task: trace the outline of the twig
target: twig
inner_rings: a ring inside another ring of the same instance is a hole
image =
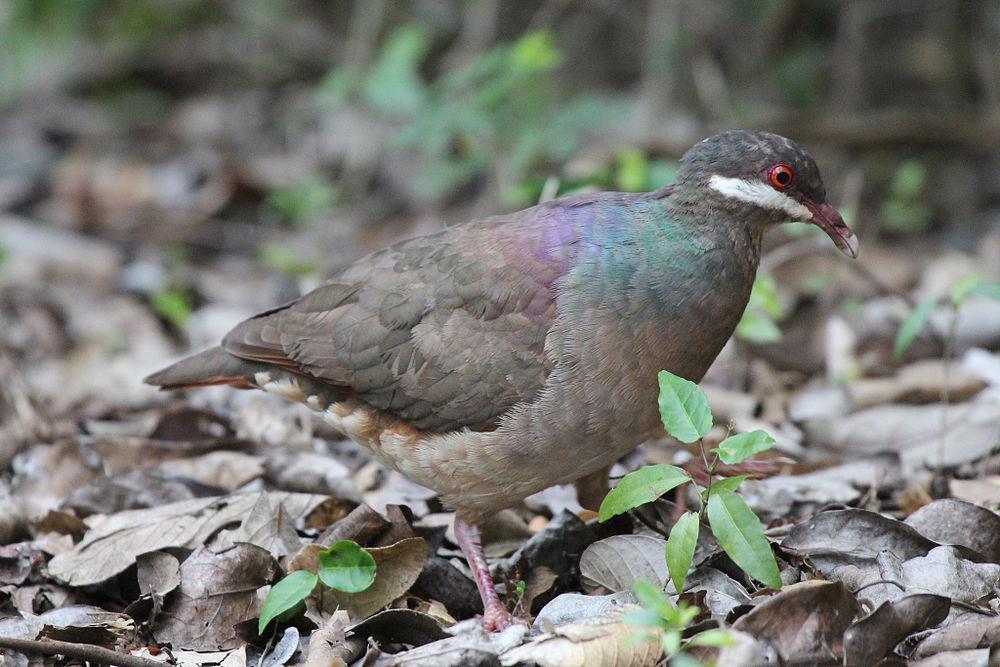
[[[99,664],[114,665],[118,667],[163,667],[164,663],[137,656],[121,653],[95,645],[53,640],[33,640],[5,637],[0,637],[0,648],[8,648],[29,655],[63,655]]]

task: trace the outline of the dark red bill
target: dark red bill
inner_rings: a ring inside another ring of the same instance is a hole
[[[838,212],[831,206],[825,203],[819,204],[809,201],[802,202],[813,214],[811,222],[821,228],[844,254],[855,259],[858,255],[858,242],[857,238]]]

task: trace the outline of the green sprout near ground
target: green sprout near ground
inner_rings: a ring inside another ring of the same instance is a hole
[[[694,485],[699,504],[698,512],[688,511],[679,518],[669,533],[665,556],[670,578],[677,592],[682,593],[687,575],[692,566],[702,522],[707,520],[709,528],[723,550],[747,575],[773,589],[780,589],[782,584],[776,560],[757,517],[736,491],[746,476],[727,477],[713,483],[712,479],[719,464],[736,464],[772,447],[776,441],[762,430],[728,436],[715,448],[707,450],[703,440],[713,426],[713,420],[706,396],[697,384],[666,371],[658,374],[660,391],[658,403],[661,419],[668,434],[686,444],[698,443],[709,480],[705,488],[695,482],[687,471],[675,466],[663,464],[646,466],[623,477],[604,499],[599,510],[599,520],[603,521],[655,500],[670,491],[688,484]],[[680,633],[697,613],[697,608],[674,607],[662,592],[646,582],[637,582],[636,590],[645,613],[641,624],[661,629],[660,641],[668,658],[681,649]],[[684,643],[689,646],[699,634]]]
[[[258,625],[258,632],[261,636],[272,620],[295,612],[321,583],[328,588],[349,593],[358,593],[368,589],[375,580],[376,564],[371,554],[350,540],[341,540],[319,553],[317,573],[299,569],[288,574],[271,588],[261,610]]]

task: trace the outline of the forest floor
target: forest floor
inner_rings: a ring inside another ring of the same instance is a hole
[[[108,151],[54,149],[29,131],[21,153],[49,156],[23,173],[2,174],[0,197],[19,202],[0,215],[0,639],[10,664],[35,663],[43,651],[71,660],[108,661],[96,648],[118,651],[120,664],[263,665],[301,664],[428,665],[641,665],[656,662],[657,645],[629,639],[638,632],[624,617],[636,604],[632,583],[643,578],[674,594],[663,555],[677,499],[669,495],[607,523],[577,505],[572,488],[554,487],[499,515],[485,527],[485,547],[506,601],[522,623],[491,637],[475,621],[480,602],[450,528],[452,516],[429,491],[384,468],[300,406],[257,392],[213,388],[172,395],[141,385],[141,378],[187,352],[215,344],[234,323],[317,284],[316,248],[326,270],[399,237],[440,226],[438,213],[392,217],[373,196],[303,227],[232,222],[243,208],[265,206],[249,195],[296,168],[293,155],[227,162],[204,150],[137,159]],[[718,442],[730,420],[738,432],[764,428],[778,443],[767,455],[776,474],[744,483],[742,495],[764,524],[781,569],[782,591],[763,589],[739,570],[704,531],[682,599],[700,610],[684,632],[722,626],[734,641],[724,649],[690,647],[688,658],[720,664],[986,665],[1000,639],[1000,435],[1000,302],[981,289],[962,293],[976,274],[982,287],[1000,281],[1000,229],[976,231],[967,253],[925,236],[881,242],[861,235],[861,258],[853,263],[840,257],[825,238],[786,235],[772,240],[762,262],[776,289],[758,317],[780,327],[781,339],[767,344],[734,338],[702,382],[717,422],[707,441]],[[377,563],[376,583],[363,593],[313,595],[303,611],[258,633],[257,620],[270,586],[291,570],[315,568],[317,551],[346,538],[368,549]],[[686,463],[696,452],[666,439],[646,444],[614,468],[613,479],[646,463]],[[894,354],[898,331],[918,304],[927,304],[928,321],[901,355]],[[192,106],[189,125],[212,112]],[[455,208],[444,217],[460,219],[468,209]]]

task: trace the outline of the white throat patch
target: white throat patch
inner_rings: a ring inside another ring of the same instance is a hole
[[[715,174],[709,179],[709,186],[726,197],[753,204],[765,208],[781,211],[789,215],[794,221],[808,221],[812,219],[812,212],[806,207],[762,181],[757,181],[726,177]]]

